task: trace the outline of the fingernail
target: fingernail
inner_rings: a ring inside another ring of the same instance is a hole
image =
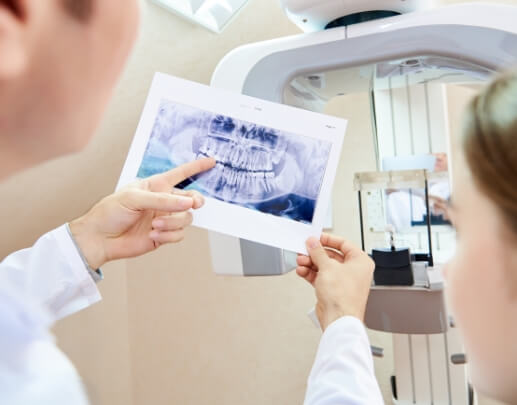
[[[177,196],[177,200],[178,204],[182,207],[188,208],[192,207],[193,203],[193,199],[190,197],[181,196]]]
[[[318,239],[314,237],[312,237],[308,239],[307,244],[310,249],[314,249],[320,246],[320,243]]]
[[[196,196],[194,197],[196,204],[196,206],[199,208],[203,206],[205,201],[203,197],[201,196]]]
[[[165,224],[163,220],[155,220],[154,222],[153,220],[152,226],[155,228],[160,228],[164,227]]]
[[[157,239],[159,236],[159,232],[157,231],[152,231],[149,235],[150,238],[153,239]]]

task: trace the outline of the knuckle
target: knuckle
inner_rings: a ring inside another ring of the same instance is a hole
[[[171,214],[167,220],[167,227],[169,231],[174,231],[179,228],[181,227],[181,218],[176,215],[173,214],[172,216]]]
[[[130,200],[134,199],[134,191],[130,189],[124,189],[126,190],[121,190],[119,194],[121,200],[127,201]]]
[[[165,207],[169,206],[171,201],[171,200],[168,196],[161,194],[160,193],[157,197],[157,201],[158,205]]]

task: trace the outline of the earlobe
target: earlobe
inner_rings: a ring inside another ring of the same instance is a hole
[[[20,16],[9,7],[0,2],[0,81],[17,76],[23,72],[27,63],[27,54],[26,43],[24,39],[24,23]]]

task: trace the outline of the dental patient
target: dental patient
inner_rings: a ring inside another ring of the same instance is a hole
[[[461,149],[456,159],[452,202],[447,212],[457,231],[457,247],[455,257],[445,267],[446,290],[455,320],[465,344],[473,383],[478,391],[510,404],[517,404],[517,344],[517,189],[517,73],[513,72],[499,77],[471,101],[466,113]],[[297,273],[315,287],[317,301],[316,312],[324,332],[310,377],[305,401],[305,405],[374,405],[384,403],[375,377],[368,338],[363,323],[374,265],[368,255],[350,243],[338,237],[323,234],[321,240],[313,239],[308,241],[309,256],[299,256]]]

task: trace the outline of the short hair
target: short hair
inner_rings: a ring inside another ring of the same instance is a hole
[[[13,0],[0,0],[0,3],[4,4],[4,5],[17,15],[20,16],[22,15],[22,11],[18,4]]]
[[[91,16],[93,12],[93,0],[61,0],[64,7],[68,14],[79,21],[87,21]],[[0,3],[3,4],[11,10],[12,12],[21,17],[23,17],[23,10],[17,2],[16,0],[0,0]]]
[[[83,22],[88,21],[93,13],[93,0],[61,0],[67,12],[73,17],[79,21]]]

